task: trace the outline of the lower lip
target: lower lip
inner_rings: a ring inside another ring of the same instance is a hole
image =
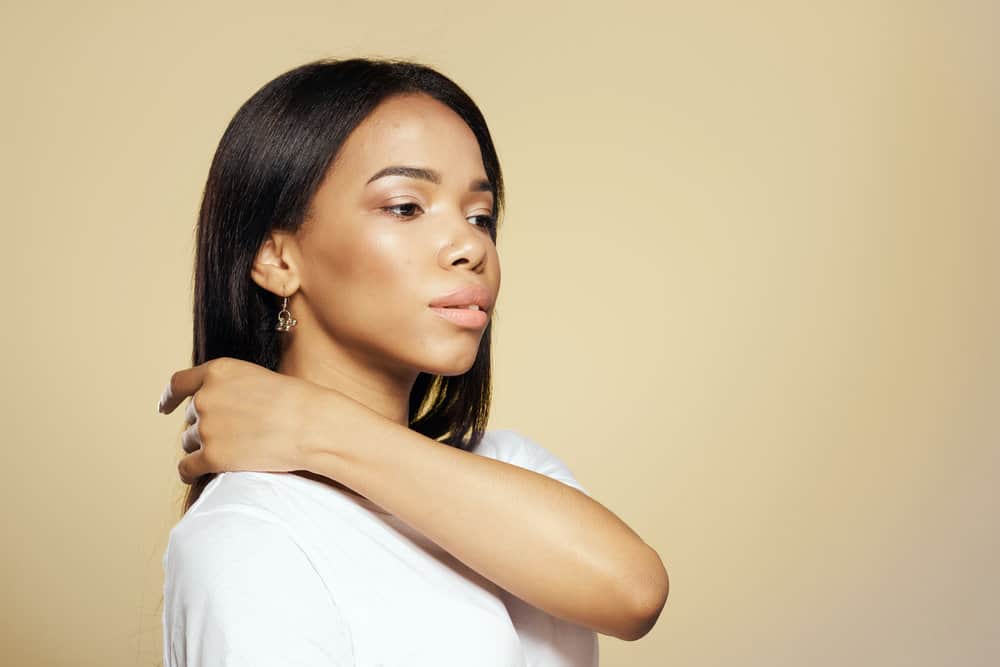
[[[434,312],[443,318],[455,324],[466,328],[475,329],[480,329],[486,326],[489,319],[489,314],[485,311],[460,308],[453,308],[431,307]]]

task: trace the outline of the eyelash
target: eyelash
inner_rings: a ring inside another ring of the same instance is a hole
[[[394,217],[401,219],[409,219],[413,217],[392,212],[392,210],[402,207],[415,207],[419,209],[422,208],[417,204],[410,202],[384,207],[381,209],[387,212]],[[485,225],[479,225],[485,228],[492,228],[496,221],[495,217],[491,215],[480,215],[473,217],[481,218],[485,218],[486,222]]]

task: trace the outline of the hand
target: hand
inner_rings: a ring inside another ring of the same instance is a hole
[[[212,472],[233,471],[285,472],[303,469],[302,441],[310,398],[326,389],[305,380],[275,372],[253,363],[227,357],[220,357],[173,374],[160,400],[159,411],[168,415],[189,395],[185,422],[189,424],[182,437],[182,447],[188,454],[178,463],[178,471],[183,483],[191,484],[201,475]]]

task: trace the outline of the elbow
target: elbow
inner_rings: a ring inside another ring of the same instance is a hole
[[[649,566],[652,575],[643,578],[643,583],[633,592],[630,618],[631,622],[619,638],[626,641],[636,641],[647,635],[657,622],[665,605],[669,591],[669,577],[661,559],[654,549],[650,549],[652,556],[652,562]]]

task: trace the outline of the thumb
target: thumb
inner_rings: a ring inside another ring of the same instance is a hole
[[[195,451],[184,456],[178,463],[178,471],[182,481],[186,484],[191,484],[198,479],[201,475],[212,472],[216,472],[205,458],[204,454],[205,448],[200,448]]]

